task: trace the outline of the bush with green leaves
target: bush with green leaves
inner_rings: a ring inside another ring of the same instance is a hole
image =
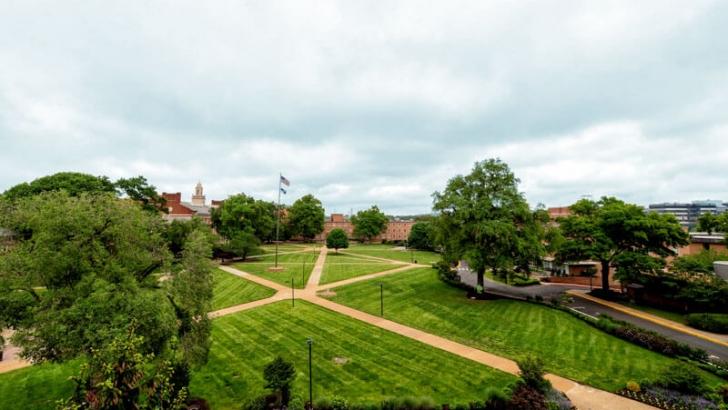
[[[543,377],[545,373],[543,360],[537,357],[529,356],[517,361],[521,380],[527,385],[543,393],[544,393],[551,389],[551,383]]]
[[[694,313],[686,316],[687,324],[698,329],[716,333],[728,333],[728,314],[714,313]]]
[[[291,386],[296,376],[295,366],[279,356],[264,367],[263,375],[266,382],[265,387],[271,389],[276,396],[276,405],[279,407],[288,405],[290,398],[290,392]]]
[[[700,395],[706,392],[706,387],[705,382],[699,373],[693,367],[683,363],[675,363],[667,368],[663,371],[655,384],[670,390],[674,390],[682,393]]]

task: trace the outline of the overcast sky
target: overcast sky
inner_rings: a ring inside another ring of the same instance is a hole
[[[320,198],[329,212],[347,212],[376,204],[392,215],[430,212],[432,192],[443,188],[450,177],[468,171],[476,160],[500,156],[522,181],[520,187],[531,204],[568,205],[584,195],[615,195],[636,203],[702,199],[728,199],[728,1],[507,1],[375,2],[287,1],[22,1],[0,0],[0,192],[15,184],[60,171],[80,171],[115,178],[142,174],[161,190],[190,196],[198,180],[204,184],[208,199],[221,199],[238,192],[274,200],[279,170],[292,182],[285,203],[309,192]]]

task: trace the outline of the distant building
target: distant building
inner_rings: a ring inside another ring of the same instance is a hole
[[[547,212],[551,220],[556,220],[557,218],[564,217],[571,215],[570,207],[566,206],[562,206],[564,207],[551,207],[547,209]]]
[[[168,213],[164,217],[168,220],[188,220],[194,217],[198,217],[207,223],[211,225],[211,210],[220,206],[222,202],[213,200],[211,204],[207,205],[202,185],[199,181],[195,188],[194,193],[191,198],[191,202],[184,202],[181,197],[181,193],[162,193],[162,197],[166,200],[166,205],[168,209]]]
[[[384,232],[373,239],[374,243],[383,241],[392,242],[401,242],[407,240],[412,227],[416,221],[413,220],[390,220],[387,225]],[[349,238],[354,239],[353,230],[353,224],[342,214],[332,214],[325,220],[323,232],[316,237],[316,240],[324,240],[331,231],[337,228],[344,230]]]
[[[697,226],[697,222],[700,215],[707,213],[711,213],[715,215],[725,212],[728,208],[728,204],[722,201],[711,200],[695,201],[688,203],[664,203],[650,204],[647,211],[665,214],[671,214],[675,216],[680,224],[687,230],[692,230]]]
[[[722,253],[728,252],[726,245],[725,236],[723,233],[715,233],[709,234],[705,232],[689,232],[689,244],[685,246],[681,247],[676,250],[678,256],[694,255],[706,250],[710,250]]]

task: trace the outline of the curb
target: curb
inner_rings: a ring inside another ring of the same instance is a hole
[[[664,319],[615,303],[607,301],[588,295],[582,293],[570,291],[565,292],[570,295],[585,299],[613,309],[637,318],[643,319],[667,328],[702,339],[709,342],[723,346],[728,347],[728,342],[723,341],[706,335],[701,332],[691,329],[686,326]]]

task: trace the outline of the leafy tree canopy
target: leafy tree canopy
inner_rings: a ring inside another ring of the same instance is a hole
[[[674,254],[674,248],[688,243],[688,235],[682,229],[674,216],[667,214],[647,213],[639,206],[627,203],[612,197],[605,197],[597,201],[582,199],[570,207],[571,215],[559,220],[564,239],[557,254],[559,261],[576,261],[588,259],[600,261],[602,269],[602,286],[604,290],[609,290],[609,266],[616,266],[618,274],[625,280],[641,273],[654,273],[664,266],[663,257]]]
[[[158,195],[155,186],[149,184],[144,176],[140,176],[126,179],[122,178],[112,183],[107,176],[95,176],[83,173],[73,172],[61,172],[39,178],[28,183],[21,183],[5,191],[2,196],[6,199],[12,201],[46,192],[65,191],[71,196],[78,196],[84,193],[90,194],[99,193],[111,193],[115,192],[120,196],[124,196],[138,203],[146,210],[154,212],[167,212],[164,198]]]
[[[410,248],[425,250],[434,250],[434,233],[432,224],[429,222],[417,222],[412,226],[407,243]]]
[[[219,208],[213,210],[211,217],[213,225],[222,236],[228,239],[233,238],[238,232],[247,232],[252,234],[262,241],[268,241],[273,240],[275,236],[276,218],[276,205],[270,202],[255,199],[244,194],[238,194],[231,196],[225,200]]]
[[[385,230],[388,222],[388,217],[375,205],[368,209],[360,211],[351,217],[351,221],[354,227],[353,233],[355,237],[368,241],[380,234]]]
[[[475,163],[470,175],[459,175],[450,179],[444,191],[434,193],[434,210],[439,213],[435,222],[437,242],[443,246],[446,259],[456,261],[462,258],[467,260],[473,270],[477,273],[479,286],[483,286],[485,269],[489,268],[495,271],[512,269],[520,266],[526,269],[529,264],[538,260],[544,252],[540,235],[541,231],[536,218],[522,194],[518,192],[517,185],[519,181],[510,170],[508,165],[496,158]]]
[[[326,240],[327,248],[334,249],[338,252],[338,249],[344,249],[349,247],[349,244],[346,232],[339,228],[335,228],[328,233]]]
[[[321,202],[312,195],[308,194],[295,201],[288,210],[288,225],[290,235],[295,236],[300,235],[306,240],[310,240],[323,231],[324,227],[324,209]]]
[[[717,215],[707,212],[709,213],[704,213],[699,216],[698,221],[697,230],[702,232],[706,232],[711,234],[715,232],[721,232],[725,233],[728,232],[728,213],[724,213]]]
[[[122,178],[116,181],[114,185],[119,195],[125,196],[141,205],[143,209],[153,212],[162,212],[167,213],[166,200],[158,194],[155,186],[151,185],[147,182],[146,178],[141,176],[126,179]]]
[[[100,349],[133,327],[136,335],[143,339],[141,351],[157,355],[167,351],[173,338],[181,340],[181,348],[191,350],[208,343],[207,336],[191,323],[204,323],[203,313],[210,294],[199,286],[207,283],[209,244],[203,245],[199,235],[191,235],[184,246],[181,266],[175,270],[170,265],[172,258],[163,235],[164,223],[158,214],[144,211],[132,202],[120,200],[110,193],[73,196],[63,190],[19,199],[11,204],[6,203],[0,217],[0,226],[16,233],[13,243],[0,253],[0,326],[17,328],[13,342],[23,349],[22,355],[35,361],[62,361]],[[168,272],[170,280],[161,284],[155,272]],[[194,332],[196,343],[186,343]],[[183,352],[186,358],[194,355]]]
[[[106,176],[95,176],[87,174],[75,172],[60,172],[55,174],[39,178],[34,180],[29,183],[25,182],[12,187],[3,193],[3,197],[12,201],[22,198],[37,195],[44,192],[65,190],[70,196],[78,196],[82,193],[98,193],[105,192],[109,193],[117,191],[115,186]]]

